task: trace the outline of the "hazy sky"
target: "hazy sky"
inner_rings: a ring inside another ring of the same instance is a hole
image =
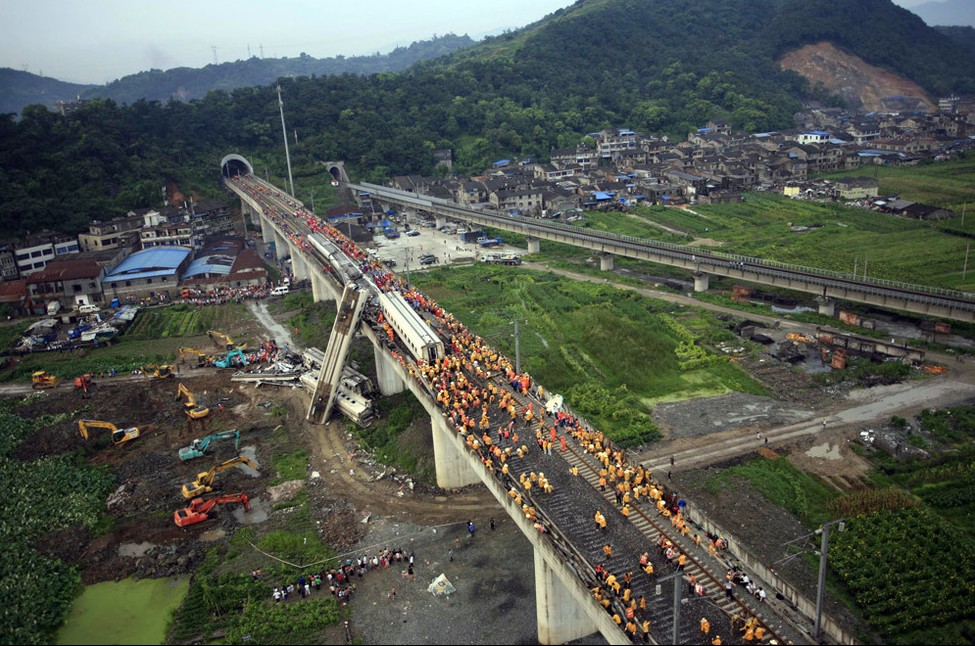
[[[397,46],[449,33],[480,39],[483,35],[522,27],[574,2],[571,0],[367,0],[363,2],[326,0],[67,0],[0,0],[0,65],[70,82],[99,84],[152,68],[195,67],[247,58],[249,46],[251,55],[269,57],[294,57],[303,52],[317,58],[385,53]],[[894,0],[905,8],[930,0]]]

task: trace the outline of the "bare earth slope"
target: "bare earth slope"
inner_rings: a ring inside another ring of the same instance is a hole
[[[852,107],[868,111],[912,109],[933,110],[934,106],[923,89],[915,83],[884,69],[871,65],[860,58],[843,52],[830,43],[825,41],[811,45],[807,45],[782,57],[780,64],[783,69],[792,70],[804,77],[813,85],[821,84],[828,90],[845,98]]]

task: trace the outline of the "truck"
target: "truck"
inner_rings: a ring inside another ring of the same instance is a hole
[[[400,232],[394,227],[384,227],[384,236],[388,239],[398,239],[400,236]]]
[[[47,303],[46,310],[48,316],[54,316],[58,314],[61,309],[61,305],[60,301],[56,300],[52,300]]]
[[[486,253],[481,258],[482,261],[488,264],[521,265],[521,257],[512,253]]]
[[[473,243],[486,236],[485,231],[478,229],[476,230],[469,230],[457,231],[462,243]]]
[[[503,240],[500,236],[493,237],[489,237],[485,236],[477,239],[477,244],[483,248],[493,247],[505,244]]]

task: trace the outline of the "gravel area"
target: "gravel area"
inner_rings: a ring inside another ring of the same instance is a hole
[[[496,515],[496,530],[490,530],[490,516],[474,518],[476,533],[470,538],[465,521],[430,528],[390,519],[371,520],[367,534],[352,555],[372,554],[386,548],[416,552],[415,581],[405,578],[406,564],[396,563],[385,570],[371,571],[358,581],[356,593],[350,603],[352,610],[351,630],[354,638],[366,644],[537,644],[535,590],[532,546],[500,508]],[[456,590],[449,595],[438,596],[428,591],[428,586],[443,572]],[[396,591],[395,602],[388,597],[394,587]],[[453,561],[447,555],[453,550]]]
[[[766,397],[740,393],[732,393],[722,396],[679,402],[659,404],[654,409],[653,418],[667,439],[675,439],[707,436],[720,431],[750,427],[758,429],[789,425],[810,418],[815,412],[803,406]]]

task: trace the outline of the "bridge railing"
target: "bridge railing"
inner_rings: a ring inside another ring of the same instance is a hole
[[[856,276],[850,273],[798,265],[734,254],[713,251],[690,246],[607,232],[594,233],[581,230],[577,227],[559,222],[547,222],[543,224],[519,219],[516,224],[504,217],[480,211],[471,210],[451,201],[430,196],[421,196],[401,190],[368,183],[349,186],[369,193],[409,202],[420,207],[440,207],[460,217],[478,217],[495,223],[504,228],[517,224],[518,228],[539,233],[561,232],[580,241],[615,244],[635,251],[663,253],[670,250],[681,257],[692,255],[699,264],[710,264],[742,262],[746,264],[745,269],[759,273],[761,268],[776,269],[788,272],[802,274],[803,279],[814,284],[831,285],[826,281],[839,281],[845,283],[854,283],[854,288],[871,293],[888,293],[893,289],[899,297],[916,302],[928,302],[924,297],[938,297],[975,304],[975,293],[867,276]],[[957,305],[946,300],[936,304],[947,306]],[[867,286],[879,287],[884,291],[870,291]]]

